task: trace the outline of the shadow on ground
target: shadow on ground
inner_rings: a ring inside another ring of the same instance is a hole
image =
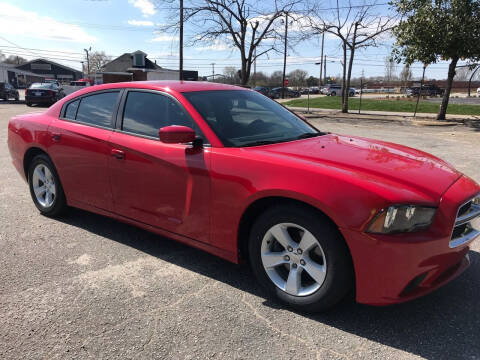
[[[405,304],[386,307],[374,307],[356,304],[347,300],[326,314],[309,315],[300,314],[318,322],[373,341],[430,359],[480,359],[480,253],[470,250],[471,267],[456,280],[430,295]],[[235,265],[201,251],[111,219],[76,209],[73,209],[59,221],[78,227],[164,260],[263,298],[265,294],[252,279],[253,275],[247,265]],[[284,306],[266,299],[263,305],[273,308],[281,308]]]

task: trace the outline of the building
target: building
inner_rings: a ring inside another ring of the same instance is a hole
[[[125,53],[117,58],[104,65],[101,72],[97,72],[95,75],[95,83],[108,83],[128,81],[161,80],[178,80],[180,71],[163,68],[147,58],[147,54],[139,50],[132,53]],[[194,81],[198,80],[198,71],[183,71],[184,79]]]
[[[16,66],[16,68],[22,70],[31,72],[42,76],[48,78],[56,79],[60,82],[69,82],[75,80],[81,79],[83,76],[82,72],[78,70],[69,67],[49,60],[39,58],[39,59],[32,60],[24,64]]]
[[[16,68],[14,64],[10,64],[0,63],[0,83],[9,83],[17,88],[24,88],[28,87],[31,83],[38,82],[44,82],[45,76],[40,75],[27,71]]]

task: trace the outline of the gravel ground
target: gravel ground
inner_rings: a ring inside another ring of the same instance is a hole
[[[246,265],[234,265],[202,252],[110,219],[74,209],[63,218],[54,220],[39,215],[30,198],[27,187],[11,164],[6,144],[7,124],[9,117],[32,110],[23,105],[0,105],[0,188],[2,199],[0,206],[0,359],[7,359],[98,359],[127,358],[212,359],[249,358],[272,359],[480,359],[480,253],[480,242],[474,243],[470,255],[473,265],[460,278],[431,295],[406,304],[380,308],[345,302],[327,314],[308,316],[294,312],[266,299]],[[315,121],[324,130],[389,140],[420,148],[444,158],[480,182],[480,133],[466,127],[420,127],[404,126],[391,122],[341,122],[331,119]]]

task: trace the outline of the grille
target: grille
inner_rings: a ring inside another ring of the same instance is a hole
[[[451,249],[471,241],[480,236],[480,194],[460,206],[458,210],[456,219],[449,245]]]

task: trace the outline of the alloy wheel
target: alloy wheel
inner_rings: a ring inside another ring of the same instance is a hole
[[[56,191],[57,191],[54,177],[52,173],[48,167],[40,162],[35,168],[33,172],[32,179],[33,190],[37,201],[40,205],[46,208],[51,207],[55,201]]]
[[[296,224],[290,223],[280,223],[270,228],[266,233],[262,241],[261,250],[261,257],[262,263],[267,275],[274,284],[280,289],[291,295],[298,296],[307,296],[317,291],[322,285],[326,279],[327,266],[325,254],[319,242],[314,235],[304,228]]]

